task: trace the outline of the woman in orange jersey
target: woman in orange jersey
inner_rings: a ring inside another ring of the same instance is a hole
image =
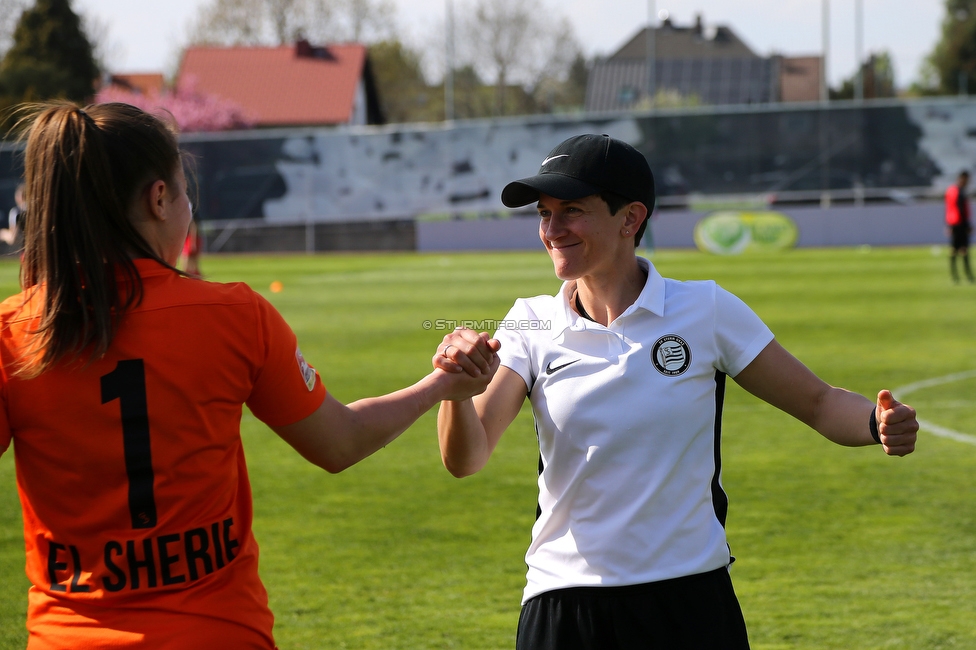
[[[39,108],[30,121],[24,158],[27,204],[21,293],[0,304],[0,452],[14,442],[18,489],[22,503],[30,590],[27,622],[30,649],[69,648],[274,648],[271,614],[257,568],[258,551],[251,531],[252,501],[239,430],[243,404],[311,462],[331,472],[340,472],[394,439],[430,407],[445,399],[462,399],[484,390],[498,364],[493,354],[480,358],[464,372],[434,371],[409,388],[345,406],[332,398],[298,349],[295,335],[272,306],[244,284],[214,284],[187,277],[174,269],[192,217],[176,135],[165,123],[129,105],[105,104],[82,108],[60,103]]]

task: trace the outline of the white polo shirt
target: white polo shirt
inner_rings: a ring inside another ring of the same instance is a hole
[[[727,499],[721,485],[720,428],[726,375],[736,376],[773,340],[773,334],[745,303],[710,281],[682,282],[663,278],[647,260],[637,258],[649,276],[637,301],[607,327],[579,316],[569,306],[576,282],[565,282],[558,294],[517,300],[495,336],[501,341],[500,363],[518,373],[528,386],[540,445],[539,512],[526,558],[528,569],[523,602],[543,592],[573,586],[615,586],[645,583],[711,571],[731,562],[724,527]]]

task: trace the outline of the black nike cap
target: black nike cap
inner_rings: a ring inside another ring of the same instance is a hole
[[[502,191],[501,198],[504,205],[510,208],[518,208],[537,201],[541,193],[562,200],[577,199],[607,191],[617,194],[629,200],[643,203],[650,213],[654,208],[655,194],[653,175],[645,157],[631,145],[606,135],[585,134],[569,138],[552,150],[543,162],[537,175],[508,183]]]

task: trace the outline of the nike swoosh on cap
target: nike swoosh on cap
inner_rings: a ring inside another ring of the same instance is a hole
[[[545,370],[547,375],[551,375],[557,371],[562,369],[577,362],[582,359],[577,359],[555,367],[552,366],[550,361]]]
[[[548,157],[542,162],[541,166],[544,166],[549,162],[558,158],[564,157],[568,157],[568,154],[560,154],[562,155],[551,156],[553,157]]]

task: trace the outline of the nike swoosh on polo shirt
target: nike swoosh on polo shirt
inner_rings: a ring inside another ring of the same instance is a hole
[[[581,360],[582,359],[577,359],[555,367],[553,367],[550,361],[546,368],[545,371],[547,375],[551,375],[559,370],[560,370]]]

